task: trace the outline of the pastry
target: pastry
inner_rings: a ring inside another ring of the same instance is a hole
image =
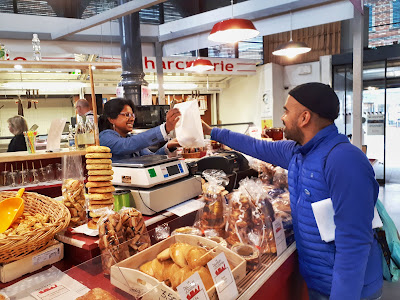
[[[110,153],[86,153],[85,158],[90,159],[110,159],[112,156],[112,154]]]
[[[71,219],[70,224],[71,227],[75,227],[83,224],[87,222],[86,211],[86,203],[84,193],[84,187],[83,182],[77,179],[65,179],[62,185],[62,189],[63,203],[68,209],[71,215]]]
[[[86,163],[87,165],[90,164],[105,164],[110,165],[112,164],[112,160],[110,159],[86,159]]]
[[[88,173],[89,176],[94,175],[113,175],[114,173],[114,171],[112,170],[89,170]]]
[[[86,167],[87,170],[111,170],[112,168],[113,167],[109,164],[87,164]]]
[[[89,153],[107,153],[111,152],[111,151],[109,147],[101,146],[90,146],[86,148],[86,152]]]
[[[192,246],[188,244],[184,243],[176,243],[170,246],[170,255],[173,261],[178,265],[183,268],[183,267],[187,266],[187,262],[185,257]]]
[[[167,248],[161,252],[157,255],[157,259],[160,261],[164,261],[171,258],[170,253],[170,248]]]
[[[98,175],[94,176],[90,176],[88,177],[88,181],[92,182],[95,181],[95,182],[100,181],[110,181],[114,178],[111,176],[107,176]]]
[[[199,247],[191,247],[187,252],[185,256],[187,262],[189,267],[192,269],[194,269],[198,267],[206,265],[213,257],[212,255],[208,253],[208,251],[203,248]]]
[[[154,272],[152,266],[152,261],[150,261],[140,266],[139,270],[144,273],[150,276],[154,277]]]
[[[104,290],[100,288],[94,288],[82,296],[81,296],[75,299],[78,300],[117,300],[119,299],[115,297],[107,291]]]
[[[97,204],[99,205],[93,204],[89,204],[89,209],[92,210],[90,211],[99,209],[103,208],[112,207],[112,205],[108,204]]]
[[[171,279],[170,277],[171,286],[175,291],[176,289],[176,287],[179,286],[179,285],[193,274],[192,270],[187,266],[180,269],[172,275]]]
[[[104,187],[108,187],[112,186],[112,185],[111,181],[95,181],[91,182],[87,182],[86,185],[87,188],[93,188]]]

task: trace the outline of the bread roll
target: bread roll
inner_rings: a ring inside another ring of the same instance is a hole
[[[208,252],[208,251],[203,248],[199,247],[192,247],[187,252],[185,257],[189,267],[192,269],[194,269],[198,267],[206,265],[213,257]]]

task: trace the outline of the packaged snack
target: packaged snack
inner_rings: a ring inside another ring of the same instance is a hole
[[[272,222],[274,221],[274,211],[269,199],[268,195],[264,189],[261,180],[255,180],[246,178],[240,182],[239,189],[230,195],[229,200],[229,215],[227,225],[227,242],[232,246],[238,243],[252,245],[260,249],[260,253],[276,253],[276,247],[273,234]]]
[[[226,202],[225,197],[228,193],[224,187],[230,182],[224,172],[220,170],[204,170],[203,175],[207,181],[203,186],[203,200],[205,203],[204,207],[199,212],[194,226],[197,227],[203,232],[210,229],[217,231],[219,236],[224,236]]]
[[[103,271],[105,275],[109,275],[111,266],[147,248],[151,245],[150,240],[144,221],[142,214],[134,208],[123,208],[118,212],[108,209],[103,213],[98,222],[99,232],[99,247],[101,251],[101,256]]]
[[[62,190],[63,202],[70,212],[71,216],[70,227],[76,227],[81,225],[87,223],[87,207],[85,198],[83,169],[82,165],[82,161],[80,156],[63,156],[62,161],[62,169],[63,173]]]

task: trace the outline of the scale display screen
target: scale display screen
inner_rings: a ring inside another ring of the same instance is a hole
[[[169,176],[172,176],[180,173],[180,171],[178,167],[178,165],[171,165],[173,166],[166,167],[167,171]]]

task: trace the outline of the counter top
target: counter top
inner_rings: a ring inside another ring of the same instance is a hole
[[[68,149],[61,149],[61,151],[55,152],[47,152],[44,150],[40,150],[33,154],[30,154],[26,151],[0,153],[0,163],[9,162],[13,162],[30,160],[49,159],[62,157],[66,155],[78,155],[82,156],[86,154],[86,150],[79,150],[71,151]]]

